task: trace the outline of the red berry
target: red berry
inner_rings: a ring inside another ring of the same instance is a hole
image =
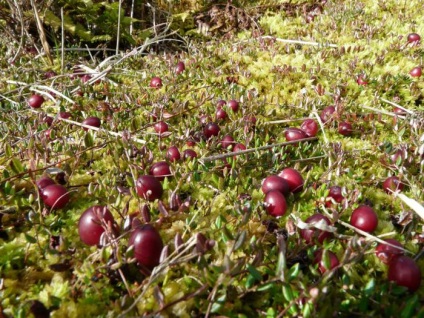
[[[303,190],[304,181],[302,176],[301,175],[296,169],[290,168],[285,168],[277,175],[280,177],[286,180],[289,185],[290,191],[294,193],[295,193],[299,192]]]
[[[344,198],[342,194],[342,188],[339,186],[331,186],[329,190],[329,194],[328,195],[325,203],[326,207],[330,207],[334,201],[337,203],[338,203],[342,202]]]
[[[350,219],[350,224],[355,227],[363,231],[370,233],[374,231],[377,227],[378,223],[378,219],[377,215],[373,209],[369,206],[365,205],[361,205],[353,211],[353,212]]]
[[[323,123],[326,123],[330,121],[333,117],[333,115],[335,112],[336,111],[335,106],[327,106],[321,111],[320,118]]]
[[[412,69],[409,73],[412,77],[420,77],[422,74],[422,68],[420,67],[416,67]]]
[[[183,157],[185,160],[190,159],[188,160],[192,159],[197,158],[197,154],[194,150],[190,149],[185,149],[183,152]]]
[[[180,73],[184,72],[185,68],[185,66],[184,62],[180,61],[179,61],[176,66],[175,68],[175,72],[176,74],[180,74]]]
[[[332,233],[327,231],[321,230],[314,228],[311,228],[307,229],[302,229],[300,233],[302,237],[308,244],[311,243],[317,242],[321,245],[327,237],[328,238],[332,237]],[[328,225],[332,225],[329,219],[325,216],[321,214],[315,214],[306,219],[305,223],[316,223],[322,220]]]
[[[164,133],[168,131],[168,127],[167,123],[164,122],[164,121],[160,121],[154,124],[154,128],[156,132],[156,133],[160,134]]]
[[[41,197],[45,205],[51,208],[56,209],[60,209],[62,208],[69,202],[70,198],[69,194],[66,188],[63,186],[59,184],[51,184],[42,189],[41,190]]]
[[[181,159],[181,155],[179,150],[176,146],[172,146],[170,147],[169,147],[166,154],[166,158],[171,161],[171,162],[180,160]]]
[[[220,128],[219,127],[216,123],[211,122],[205,125],[204,130],[203,129],[204,137],[205,135],[206,139],[209,139],[214,136],[218,136],[219,132],[220,132]]]
[[[247,149],[245,145],[240,143],[239,143],[235,144],[235,145],[233,149],[233,152],[237,152],[242,151]]]
[[[106,207],[102,206],[93,206],[84,211],[79,220],[78,227],[79,234],[80,238],[85,244],[93,246],[95,245],[99,245],[101,236],[105,232],[105,227],[108,223],[112,228],[114,221],[114,219],[110,211]]]
[[[314,137],[317,135],[318,131],[318,125],[316,121],[312,119],[307,119],[301,124],[300,129],[305,132],[308,137]]]
[[[134,251],[134,255],[140,265],[147,267],[148,269],[152,269],[159,264],[161,254],[163,247],[163,242],[161,237],[158,231],[150,224],[145,225],[141,226],[134,229],[131,234],[128,245],[133,247]]]
[[[39,190],[41,190],[50,185],[55,184],[55,181],[51,178],[47,176],[41,176],[36,182],[36,184]]]
[[[159,180],[155,177],[150,175],[143,175],[138,178],[136,184],[136,190],[138,195],[143,198],[149,201],[153,201],[160,198],[161,197],[163,193],[163,189],[161,184]]]
[[[29,98],[27,102],[30,107],[33,108],[40,108],[44,101],[45,101],[43,97],[41,95],[35,94]]]
[[[162,86],[162,81],[160,77],[153,77],[150,82],[150,87],[155,88],[161,88]]]
[[[409,35],[408,33],[407,39],[408,43],[418,43],[421,39],[420,35],[416,33],[410,33]]]
[[[263,193],[266,194],[272,190],[276,190],[280,192],[284,195],[288,195],[290,192],[290,190],[288,182],[284,179],[276,175],[270,175],[263,180],[261,190],[262,188]]]
[[[239,102],[235,100],[231,100],[228,102],[228,106],[232,108],[231,109],[235,112],[237,112],[239,109]]]
[[[402,250],[383,243],[379,243],[375,250],[376,255],[383,263],[388,264],[394,257],[405,254]],[[387,239],[383,241],[385,241],[391,244],[399,247],[403,247],[401,243],[394,239]]]
[[[352,135],[353,130],[352,125],[348,122],[340,122],[338,128],[338,132],[343,135],[345,136],[349,136]]]
[[[165,177],[169,177],[168,178],[172,175],[171,173],[169,164],[165,161],[161,161],[154,164],[153,164],[149,171],[149,174],[155,176],[158,180],[162,181]]]
[[[232,136],[228,135],[225,135],[221,141],[221,144],[224,149],[227,149],[232,150],[233,147],[235,142]]]
[[[286,212],[287,208],[287,204],[284,195],[279,191],[275,190],[271,190],[266,194],[265,201],[265,208],[268,214],[272,216],[277,217],[283,216]]]
[[[326,253],[329,261],[328,268],[326,265],[325,258],[323,259],[324,250],[319,250],[314,253],[315,258],[314,259],[314,264],[318,264],[318,268],[323,275],[327,270],[331,270],[338,266],[339,265],[339,261],[337,257],[333,252],[326,250]]]
[[[394,176],[390,176],[392,177],[389,177],[384,181],[383,186],[384,191],[390,194],[397,191],[401,191],[402,190],[404,185],[401,182],[398,177]]]
[[[217,110],[215,116],[216,120],[224,120],[228,118],[228,116],[227,112],[223,109],[222,108]]]
[[[302,130],[301,129],[292,127],[293,128],[287,128],[284,133],[287,141],[294,141],[304,139],[308,137],[308,135]]]
[[[101,120],[97,117],[93,116],[85,119],[82,123],[83,124],[89,126],[91,126],[99,128],[101,124]],[[83,128],[86,132],[88,129],[89,128],[83,127]]]
[[[389,265],[388,274],[388,278],[390,281],[394,281],[397,285],[406,287],[412,292],[418,290],[421,284],[421,273],[420,269],[414,260],[407,256],[402,255],[394,258],[390,261]]]

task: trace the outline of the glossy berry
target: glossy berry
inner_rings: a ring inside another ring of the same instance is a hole
[[[165,177],[169,177],[168,178],[172,175],[171,173],[169,164],[165,161],[161,161],[154,164],[153,164],[149,171],[149,174],[155,176],[158,180],[162,181]]]
[[[376,248],[375,251],[376,255],[383,263],[388,264],[394,257],[405,254],[402,250],[383,243],[379,243]],[[394,239],[386,239],[383,241],[385,241],[391,244],[399,247],[403,247],[401,243]]]
[[[227,135],[223,137],[221,141],[221,144],[224,149],[227,149],[232,150],[234,146],[235,141],[233,137],[229,135]]]
[[[148,269],[152,269],[159,264],[161,254],[163,247],[163,242],[161,237],[158,231],[150,224],[147,224],[142,226],[137,227],[132,231],[130,236],[128,245],[133,247],[134,252],[134,256],[140,265],[147,267]]]
[[[338,203],[342,202],[344,198],[342,194],[342,188],[339,186],[331,186],[329,189],[329,193],[328,195],[325,203],[326,207],[330,207],[334,202],[337,203]]]
[[[175,68],[175,72],[176,74],[180,74],[184,72],[185,68],[185,66],[184,62],[180,61],[179,61],[176,66]]]
[[[150,82],[150,87],[155,88],[161,88],[162,86],[162,81],[160,77],[153,77]]]
[[[277,175],[280,177],[286,180],[289,186],[291,192],[296,193],[297,193],[303,190],[304,181],[302,176],[301,175],[296,169],[290,168],[285,168]]]
[[[173,162],[175,161],[179,161],[181,158],[181,154],[179,150],[176,146],[173,146],[169,147],[166,153],[166,157],[169,161]]]
[[[156,132],[156,133],[160,134],[164,133],[168,131],[168,124],[163,121],[160,121],[154,124],[154,129]]]
[[[183,157],[186,161],[188,158],[188,160],[192,159],[197,158],[197,153],[192,149],[185,149],[183,152]]]
[[[390,176],[392,177],[388,177],[383,183],[383,187],[384,191],[390,194],[394,192],[403,190],[404,185],[401,182],[399,178],[395,176]]]
[[[204,130],[203,129],[204,136],[208,139],[209,139],[214,136],[218,136],[219,132],[220,132],[220,128],[219,127],[216,123],[211,122],[205,125]]]
[[[421,284],[421,273],[420,269],[416,263],[413,259],[407,256],[402,255],[394,258],[390,261],[389,265],[388,274],[388,278],[390,281],[394,281],[397,285],[407,287],[411,293],[418,290]]]
[[[368,80],[367,82],[364,75],[359,75],[357,78],[357,84],[363,86],[369,85],[368,84]]]
[[[217,109],[221,109],[223,107],[227,104],[225,100],[218,100],[217,105]]]
[[[377,227],[378,223],[378,219],[377,215],[373,209],[369,206],[365,205],[361,205],[353,211],[353,212],[350,219],[350,224],[355,227],[363,231],[370,233],[374,231]]]
[[[286,180],[282,178],[277,175],[270,175],[263,180],[261,190],[262,188],[263,193],[266,194],[271,191],[274,190],[281,192],[284,195],[288,195],[290,192],[289,184]]]
[[[227,113],[224,109],[221,108],[217,110],[215,116],[216,120],[224,120],[228,118],[228,114]]]
[[[294,141],[304,139],[308,137],[306,133],[302,130],[298,128],[290,127],[292,128],[287,128],[284,133],[287,141]]]
[[[410,33],[409,35],[408,33],[407,39],[408,43],[418,43],[421,39],[420,35],[416,33]]]
[[[27,101],[28,105],[32,108],[40,108],[44,101],[45,101],[43,97],[41,95],[35,94],[34,93]]]
[[[81,240],[86,244],[92,246],[99,245],[101,236],[105,232],[105,227],[109,224],[112,228],[114,221],[114,219],[110,211],[106,207],[97,205],[91,207],[84,211],[79,220],[78,227],[79,235]]]
[[[323,123],[327,123],[328,122],[333,118],[333,114],[335,113],[335,106],[327,106],[322,110],[320,114],[320,118]]]
[[[348,122],[340,122],[338,127],[338,131],[341,135],[345,136],[349,136],[352,135],[353,131],[352,125]]]
[[[321,244],[323,243],[325,239],[332,237],[332,233],[327,231],[316,229],[318,228],[310,228],[308,229],[302,229],[300,232],[301,236],[305,241],[305,242],[309,244],[312,243],[317,243]],[[316,223],[322,220],[328,225],[332,225],[329,219],[325,216],[321,214],[315,214],[306,219],[305,223]]]
[[[70,112],[62,111],[64,112],[59,112],[59,117],[65,119],[69,119],[71,117],[71,113]]]
[[[234,111],[232,112],[237,112],[239,109],[239,102],[235,100],[231,100],[228,102],[228,106]]]
[[[161,184],[159,180],[155,177],[150,175],[143,175],[138,178],[136,184],[136,191],[139,196],[149,201],[153,201],[160,198],[161,197],[163,193],[163,189]]]
[[[233,152],[237,152],[242,151],[247,149],[245,145],[240,143],[237,143],[234,145]]]
[[[42,189],[41,190],[41,197],[43,201],[46,206],[55,209],[60,209],[62,208],[69,202],[70,198],[68,191],[65,187],[59,184],[51,184]]]
[[[265,202],[265,208],[268,214],[275,217],[279,217],[283,216],[286,212],[287,208],[287,205],[286,200],[283,194],[279,191],[275,190],[271,190],[266,194],[264,202]]]
[[[36,186],[37,186],[39,190],[41,190],[48,186],[56,183],[53,179],[47,176],[41,176],[36,182]]]
[[[314,137],[317,135],[318,131],[318,125],[316,121],[312,119],[307,119],[301,124],[300,129],[305,132],[305,134],[309,137]]]
[[[339,265],[339,261],[336,255],[332,252],[327,250],[326,252],[327,256],[323,256],[324,252],[323,250],[319,250],[314,253],[314,264],[318,264],[318,268],[323,275],[327,270],[331,270],[338,266]],[[328,263],[326,267],[326,263],[325,258],[328,257]]]
[[[420,77],[422,74],[422,68],[420,67],[416,67],[412,69],[409,73],[412,77]]]
[[[97,117],[93,116],[85,119],[82,123],[83,124],[89,126],[91,126],[99,128],[101,124],[101,120]],[[86,132],[88,129],[89,128],[83,127],[83,128]]]

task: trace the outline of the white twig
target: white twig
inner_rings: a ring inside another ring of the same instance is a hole
[[[414,112],[409,110],[405,108],[400,105],[393,102],[380,97],[380,100],[391,105],[400,109],[410,114],[414,114]]]
[[[405,195],[401,193],[398,193],[394,192],[394,195],[399,198],[412,209],[420,216],[423,221],[424,219],[424,208],[420,203],[413,199],[408,197]]]
[[[104,132],[110,135],[123,138],[124,137],[128,137],[126,133],[124,132],[115,132],[92,126],[83,124],[82,123],[67,119],[56,116],[56,119],[75,125],[96,131]],[[135,137],[129,136],[130,139],[138,143],[142,144],[146,144],[146,141]],[[32,112],[37,113],[38,113],[38,111],[31,109]],[[55,115],[49,114],[47,114],[48,116],[55,117]]]
[[[339,46],[335,44],[314,42],[298,40],[294,40],[277,38],[272,36],[262,36],[261,39],[272,39],[278,41],[276,42],[280,42],[292,44],[311,45],[311,46],[328,47],[336,48]]]

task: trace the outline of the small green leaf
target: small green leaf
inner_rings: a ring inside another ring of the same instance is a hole
[[[33,243],[31,244],[36,243],[36,239],[34,237],[29,235],[30,234],[25,233],[24,235],[27,242],[31,243]]]
[[[241,233],[237,235],[237,237],[236,241],[234,245],[234,251],[235,251],[240,248],[243,244],[245,240],[247,235],[246,231],[242,231]]]
[[[12,158],[9,163],[9,166],[11,169],[15,174],[19,174],[23,172],[24,172],[24,168],[20,160],[16,158]]]
[[[5,151],[6,157],[13,157],[13,152],[11,147],[9,143],[6,143],[4,151]]]
[[[87,148],[92,147],[94,145],[94,141],[92,133],[89,131],[87,131],[84,137],[84,143]]]
[[[290,285],[286,284],[285,283],[282,287],[282,290],[284,298],[289,302],[293,300],[294,296]]]
[[[247,268],[248,272],[252,275],[252,278],[253,276],[255,280],[260,281],[263,279],[263,278],[260,272],[253,266],[249,264],[247,264]]]
[[[300,271],[300,267],[299,263],[297,263],[290,268],[288,276],[289,276],[289,281],[293,280],[293,279],[297,278],[298,275]]]

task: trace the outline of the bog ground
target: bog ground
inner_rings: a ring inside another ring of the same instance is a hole
[[[424,94],[423,69],[424,3],[420,1],[310,1],[204,4],[158,4],[144,7],[144,18],[132,14],[129,6],[63,0],[64,12],[42,6],[0,1],[0,21],[5,35],[0,42],[0,317],[424,317],[423,259],[424,233]],[[25,19],[38,15],[39,23]]]

